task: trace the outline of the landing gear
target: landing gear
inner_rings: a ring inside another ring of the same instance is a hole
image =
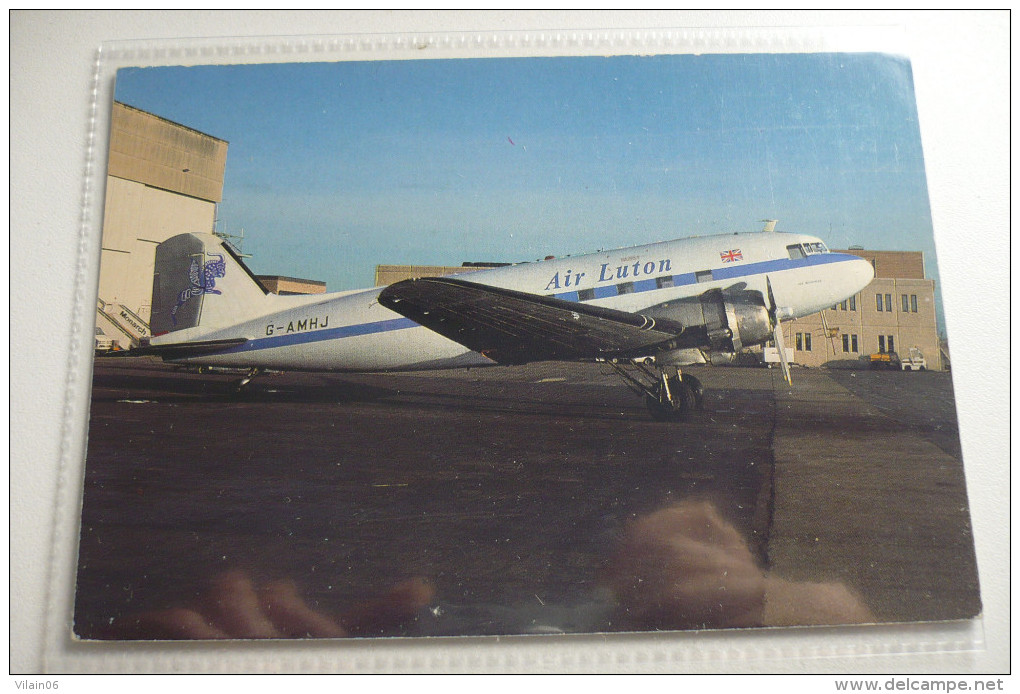
[[[609,361],[610,366],[639,394],[644,395],[646,406],[654,419],[658,421],[681,421],[687,418],[693,411],[701,409],[703,404],[703,387],[700,381],[692,375],[683,374],[678,367],[665,367],[650,368],[644,363],[632,363],[637,376],[618,363]]]
[[[658,421],[681,421],[687,418],[692,411],[701,409],[703,400],[703,389],[700,382],[694,376],[684,375],[667,376],[663,372],[661,380],[654,388],[654,393],[647,394],[645,398],[646,406],[654,419]]]
[[[260,369],[256,367],[251,367],[245,376],[234,382],[235,391],[238,393],[244,393],[248,391],[247,387],[253,378],[260,373]]]

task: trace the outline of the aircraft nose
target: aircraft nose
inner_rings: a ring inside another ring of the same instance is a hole
[[[856,258],[852,263],[852,272],[857,292],[867,286],[871,282],[874,277],[874,269],[870,261],[863,258]]]

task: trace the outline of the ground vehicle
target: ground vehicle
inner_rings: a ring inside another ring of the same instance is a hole
[[[897,369],[901,368],[901,360],[896,352],[880,352],[869,355],[868,360],[870,369]]]
[[[96,352],[104,352],[111,351],[114,347],[114,341],[106,335],[101,327],[95,327],[95,346],[94,348]]]
[[[781,359],[778,348],[766,346],[763,350],[763,363],[767,368],[771,368],[776,364],[780,363]],[[795,360],[795,351],[791,348],[785,348],[788,363],[793,364]]]
[[[925,371],[927,367],[926,360],[922,352],[916,346],[909,349],[909,356],[901,361],[901,369],[905,371]]]

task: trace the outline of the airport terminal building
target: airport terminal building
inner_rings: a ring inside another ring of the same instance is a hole
[[[940,346],[936,317],[934,280],[925,277],[923,255],[920,251],[875,251],[853,247],[841,252],[853,254],[869,260],[875,269],[875,277],[865,289],[847,300],[817,314],[783,323],[786,346],[792,353],[796,364],[812,367],[825,366],[837,368],[859,366],[862,359],[872,354],[895,352],[905,357],[913,347],[919,349],[926,359],[928,370],[942,370],[946,366]]]

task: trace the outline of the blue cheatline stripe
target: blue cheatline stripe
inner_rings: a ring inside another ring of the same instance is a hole
[[[228,354],[289,346],[313,342],[345,338],[417,327],[420,325],[408,318],[398,318],[383,321],[292,333],[253,339],[241,345],[224,350],[215,354]]]
[[[241,345],[224,350],[215,354],[232,354],[386,332],[418,327],[417,323],[406,317],[375,322],[299,332],[253,339]],[[785,259],[765,261],[712,269],[712,280],[729,279],[811,266],[848,261],[858,257],[845,254],[830,253],[807,256],[799,260]],[[593,288],[595,299],[618,296],[617,286],[613,284]],[[634,293],[657,290],[656,278],[634,281]],[[673,276],[674,287],[697,284],[695,273],[684,273]],[[579,301],[578,292],[572,291],[551,296],[568,301]]]
[[[712,280],[726,280],[799,268],[847,261],[858,257],[845,254],[830,253],[824,254],[810,255],[800,259],[782,259],[743,264],[739,263],[711,269]],[[607,284],[593,288],[595,299],[619,296],[617,284]],[[633,281],[635,294],[658,289],[656,278]],[[673,287],[697,284],[696,273],[684,273],[673,276]],[[553,294],[554,298],[570,301],[578,301],[578,291]]]

